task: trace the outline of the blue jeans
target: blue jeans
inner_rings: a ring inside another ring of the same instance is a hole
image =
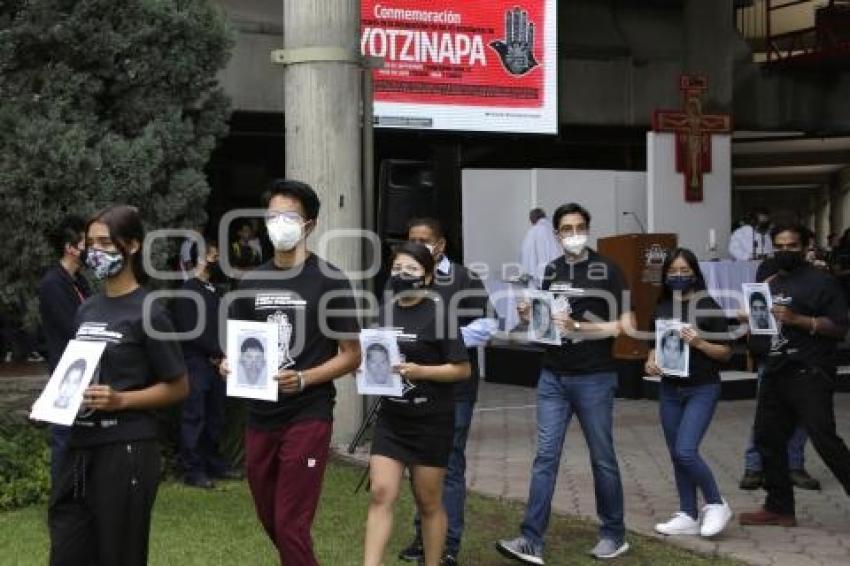
[[[691,386],[670,384],[662,382],[660,389],[659,402],[660,419],[666,441],[674,466],[676,485],[680,501],[680,510],[697,520],[699,515],[697,503],[697,487],[701,490],[707,504],[718,504],[723,502],[712,472],[699,453],[699,446],[712,420],[721,391],[721,384],[711,384]]]
[[[226,393],[225,383],[210,362],[203,358],[192,356],[186,359],[189,381],[189,394],[182,405],[180,436],[181,458],[186,478],[195,480],[224,473],[228,467],[218,449],[224,426],[224,413]]]
[[[804,469],[804,455],[805,447],[808,437],[805,429],[801,426],[797,424],[787,446],[788,470],[800,470]],[[745,453],[745,471],[762,472],[763,466],[761,454],[756,446],[754,436],[754,430],[751,431]],[[758,383],[761,385],[764,368],[760,367],[758,371]]]
[[[67,450],[71,435],[72,430],[72,426],[54,425],[50,425],[50,443],[51,455],[50,468],[51,480],[54,485],[57,481],[60,468],[60,462]]]
[[[525,537],[542,547],[550,517],[552,500],[566,432],[573,414],[577,415],[589,449],[598,516],[601,523],[600,536],[621,542],[625,536],[622,484],[612,435],[614,394],[617,386],[617,376],[613,371],[574,376],[559,376],[544,368],[538,381],[537,406],[537,451],[534,461],[527,508],[520,530]]]
[[[474,400],[470,399],[455,400],[455,408],[453,442],[443,486],[443,495],[442,500],[447,516],[447,531],[445,551],[455,557],[459,554],[464,525],[464,513],[466,494],[466,480],[465,476],[466,466],[465,450],[473,414]],[[417,512],[414,519],[417,540],[421,538],[421,525],[420,518]]]

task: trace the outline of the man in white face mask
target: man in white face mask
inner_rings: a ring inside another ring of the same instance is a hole
[[[278,550],[282,563],[316,566],[310,530],[319,499],[324,471],[329,453],[335,392],[333,380],[353,372],[360,364],[359,327],[352,287],[344,273],[309,250],[305,241],[317,222],[320,202],[316,192],[306,183],[283,179],[274,181],[264,197],[268,235],[276,251],[272,260],[245,274],[238,289],[248,295],[233,300],[231,319],[277,323],[280,366],[277,373],[279,396],[277,402],[250,400],[248,406],[248,425],[245,437],[246,474],[259,518]]]
[[[553,214],[553,224],[564,251],[562,256],[546,266],[542,289],[554,294],[556,299],[565,298],[570,307],[568,312],[556,312],[552,317],[562,336],[562,344],[546,346],[538,388],[537,417],[538,429],[537,452],[534,462],[526,512],[518,537],[499,541],[496,546],[503,555],[526,563],[543,564],[544,536],[549,517],[566,429],[573,414],[577,415],[592,457],[591,464],[595,487],[597,511],[601,525],[598,544],[589,552],[596,558],[614,558],[626,552],[629,546],[625,539],[622,484],[613,443],[613,404],[617,383],[616,364],[612,354],[614,338],[633,323],[633,313],[623,311],[622,302],[626,281],[614,262],[586,246],[591,217],[587,210],[575,203],[561,205]],[[521,319],[528,321],[530,307],[526,302],[518,308]]]

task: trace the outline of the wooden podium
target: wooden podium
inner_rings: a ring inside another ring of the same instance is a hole
[[[661,291],[662,265],[666,258],[677,246],[677,234],[627,234],[598,239],[598,252],[613,260],[623,272],[627,286],[631,291],[631,304],[636,316],[638,330],[648,331],[650,319]],[[622,334],[615,342],[614,349],[615,359],[634,360],[644,359],[648,352],[647,343]]]

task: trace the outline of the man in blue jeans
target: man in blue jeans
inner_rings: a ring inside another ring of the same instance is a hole
[[[811,490],[820,490],[820,482],[808,474],[804,467],[804,452],[807,436],[805,429],[798,425],[795,429],[788,443],[787,450],[788,464],[790,479],[796,488]],[[754,431],[751,431],[748,444],[745,453],[745,472],[740,482],[739,487],[744,490],[756,490],[763,486],[764,479],[762,459],[754,440]],[[764,370],[764,359],[770,349],[771,337],[763,335],[750,335],[748,345],[751,353],[757,363],[758,369],[758,382],[761,386]],[[779,269],[774,258],[769,257],[760,264],[756,274],[756,282],[768,282],[778,274]],[[741,317],[746,320],[746,312]]]
[[[615,362],[612,355],[613,339],[634,321],[631,313],[621,313],[625,282],[619,268],[611,261],[586,246],[591,216],[581,205],[572,203],[558,207],[553,216],[553,223],[566,254],[547,266],[542,287],[557,297],[556,304],[569,304],[553,315],[562,338],[560,346],[547,346],[538,387],[537,415],[538,437],[527,506],[519,537],[498,541],[497,550],[505,556],[527,564],[543,565],[544,538],[551,512],[551,506],[566,430],[574,413],[578,417],[589,449],[595,491],[597,511],[601,524],[599,541],[589,554],[598,559],[616,558],[630,549],[625,537],[622,484],[613,441],[613,408],[617,379]],[[529,307],[525,303],[519,307],[520,317],[527,322]]]
[[[72,215],[64,219],[49,236],[49,242],[59,259],[45,273],[38,285],[38,293],[42,325],[46,343],[48,370],[52,375],[69,341],[73,339],[77,329],[74,323],[77,309],[91,293],[88,282],[80,273],[83,261],[85,223],[82,218]],[[55,481],[59,462],[67,450],[71,428],[60,425],[51,425],[51,479]]]
[[[469,349],[469,358],[472,364],[472,374],[469,379],[455,384],[454,389],[455,412],[453,442],[443,486],[443,502],[447,517],[447,530],[445,550],[441,562],[441,566],[453,566],[457,563],[464,526],[464,511],[466,495],[466,465],[465,448],[472,420],[474,405],[477,397],[478,377],[477,351],[472,347],[477,343],[486,343],[492,330],[483,318],[492,310],[488,305],[488,295],[479,276],[464,266],[449,260],[445,253],[446,242],[441,225],[437,219],[425,217],[411,219],[408,224],[408,240],[423,244],[431,251],[436,263],[435,289],[439,292],[450,307],[457,304],[456,319],[465,343]],[[418,514],[414,519],[415,539],[399,553],[399,559],[407,561],[417,561],[425,558]]]
[[[804,428],[798,425],[790,439],[787,446],[788,469],[790,478],[796,488],[810,490],[821,490],[820,481],[809,475],[804,466],[804,455],[805,447],[808,437]],[[756,490],[763,486],[764,479],[762,459],[754,441],[754,434],[752,430],[745,453],[745,472],[739,484],[740,489],[747,490]],[[759,384],[762,378],[763,368],[759,368]]]

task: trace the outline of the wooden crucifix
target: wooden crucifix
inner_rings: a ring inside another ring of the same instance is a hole
[[[682,75],[680,81],[684,111],[656,110],[653,115],[652,126],[654,131],[675,133],[676,142],[676,171],[684,174],[684,199],[689,202],[701,202],[703,198],[703,174],[711,171],[711,134],[728,133],[732,130],[731,116],[727,114],[703,114],[702,109],[702,93],[707,90],[708,81],[704,75]]]

